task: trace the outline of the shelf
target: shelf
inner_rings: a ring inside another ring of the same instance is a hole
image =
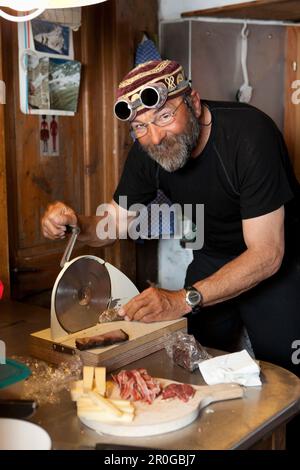
[[[207,16],[213,17],[230,18],[255,19],[264,20],[295,21],[300,21],[300,0],[260,0],[256,2],[249,2],[222,7],[191,11],[180,14],[183,18]]]

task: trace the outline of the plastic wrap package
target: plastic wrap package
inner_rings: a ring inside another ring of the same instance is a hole
[[[179,331],[170,335],[167,335],[166,338],[165,348],[168,355],[173,361],[176,364],[190,371],[191,372],[196,369],[199,363],[212,357],[201,345],[193,336]]]
[[[39,405],[49,403],[58,403],[60,400],[59,392],[63,390],[69,390],[71,383],[80,378],[82,371],[82,363],[79,356],[75,355],[72,361],[64,362],[57,366],[45,362],[31,357],[13,356],[12,357],[20,362],[24,363],[31,371],[31,375],[24,382],[24,384],[21,398],[36,401]]]

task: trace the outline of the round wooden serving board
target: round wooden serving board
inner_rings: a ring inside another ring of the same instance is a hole
[[[130,423],[106,423],[98,421],[81,418],[80,419],[85,425],[99,433],[116,436],[129,437],[138,437],[158,435],[174,431],[186,426],[194,421],[198,416],[200,410],[211,403],[218,401],[243,397],[243,390],[239,385],[233,384],[219,384],[211,386],[200,386],[192,385],[196,390],[195,396],[186,403],[176,398],[162,400],[161,396],[155,399],[151,405],[143,402],[137,401],[133,402],[135,409],[135,415],[134,420]],[[163,387],[176,382],[163,379],[158,379]],[[120,398],[116,386],[110,398]]]

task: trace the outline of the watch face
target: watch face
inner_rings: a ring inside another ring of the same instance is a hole
[[[187,292],[187,297],[186,299],[188,304],[193,307],[199,304],[201,300],[201,295],[198,291],[194,290],[192,290]]]

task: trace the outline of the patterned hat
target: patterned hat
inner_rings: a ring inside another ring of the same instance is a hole
[[[153,60],[139,65],[129,72],[120,83],[117,90],[117,101],[124,100],[131,103],[136,101],[139,97],[139,93],[144,86],[156,83],[163,83],[167,88],[168,93],[167,100],[181,95],[191,90],[189,83],[185,75],[184,68],[175,61],[167,60]],[[141,104],[137,109],[136,115],[139,115],[149,110]]]

